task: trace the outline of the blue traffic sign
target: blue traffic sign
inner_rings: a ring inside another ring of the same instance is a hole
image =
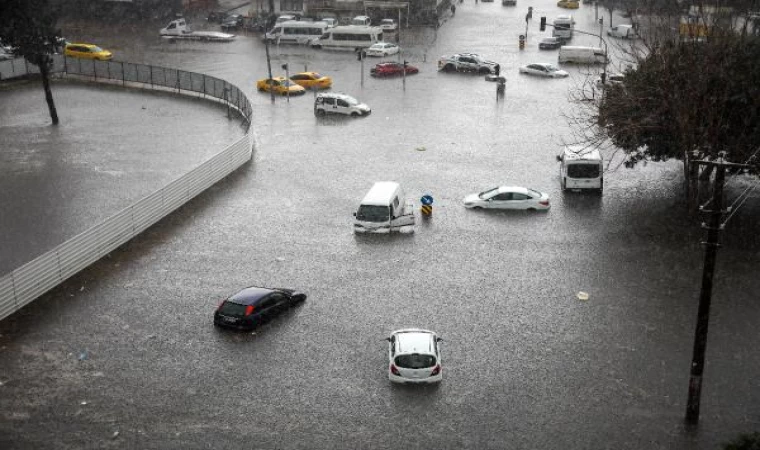
[[[424,205],[432,205],[434,200],[432,196],[430,195],[423,195],[420,200],[420,202]]]

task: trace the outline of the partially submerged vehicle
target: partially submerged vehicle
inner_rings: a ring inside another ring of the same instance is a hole
[[[235,35],[226,33],[209,31],[192,31],[188,26],[184,18],[182,18],[173,20],[165,27],[160,30],[161,37],[169,39],[175,39],[196,40],[205,41],[228,42],[234,40]]]

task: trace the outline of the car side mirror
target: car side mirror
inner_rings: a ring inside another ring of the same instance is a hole
[[[382,340],[384,340],[389,342],[392,340],[388,337],[387,337]]]
[[[562,161],[562,157],[559,155],[557,155],[556,158],[557,161],[560,162]]]
[[[443,338],[439,337],[438,338],[437,336],[436,341],[439,342],[443,341]]]
[[[354,211],[353,216],[356,217],[356,212],[355,213]]]

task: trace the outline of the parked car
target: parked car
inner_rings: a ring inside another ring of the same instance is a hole
[[[332,85],[332,78],[316,72],[301,72],[295,74],[290,77],[290,80],[303,87],[309,89],[329,89]]]
[[[579,7],[579,1],[575,0],[560,0],[557,2],[557,6],[562,8],[571,9],[578,9]]]
[[[569,76],[569,73],[556,67],[552,64],[548,63],[535,63],[522,66],[519,68],[519,72],[530,75],[551,78],[561,78]]]
[[[440,345],[442,339],[433,332],[425,329],[410,328],[393,331],[386,340],[390,343],[388,353],[389,358],[388,375],[390,381],[398,383],[436,383],[442,381],[442,371]]]
[[[502,5],[505,6],[516,6],[517,1],[515,0],[502,0]]]
[[[371,45],[366,51],[366,56],[375,56],[380,57],[387,56],[399,53],[400,49],[398,45],[394,43],[383,42],[379,42]]]
[[[394,62],[386,62],[377,64],[372,68],[370,70],[370,75],[376,77],[387,77],[404,75],[416,74],[419,72],[418,68],[408,64],[405,67],[403,63]]]
[[[395,20],[390,18],[386,18],[381,20],[380,25],[381,29],[385,32],[395,32],[398,28],[396,23]]]
[[[550,200],[548,194],[529,188],[514,186],[500,186],[475,194],[471,194],[464,199],[464,206],[467,208],[482,209],[497,209],[534,210],[548,210],[550,207]]]
[[[558,49],[564,44],[563,40],[557,37],[546,37],[541,40],[538,45],[538,49],[545,50]]]
[[[633,27],[633,25],[618,25],[607,29],[606,34],[609,36],[624,39],[634,39],[638,37],[636,31]]]
[[[371,114],[371,108],[367,105],[348,95],[339,93],[320,93],[315,97],[314,109],[315,115],[322,116],[328,113],[343,114],[353,116],[365,116]]]
[[[222,22],[220,26],[223,31],[236,30],[243,26],[244,21],[244,17],[239,14],[234,14],[226,17]]]
[[[68,43],[65,45],[64,54],[67,56],[85,59],[101,60],[103,61],[112,59],[112,53],[109,51],[92,44],[76,43]]]
[[[596,78],[595,82],[598,87],[602,88],[606,86],[613,85],[619,85],[624,83],[625,74],[621,73],[607,73],[605,77],[604,83],[601,76]]]
[[[460,71],[465,72],[474,72],[482,74],[498,74],[500,65],[498,63],[484,59],[479,54],[465,53],[460,53],[448,56],[442,56],[438,62],[438,70],[446,72]]]
[[[257,89],[261,92],[268,92],[272,91],[276,94],[285,96],[286,95],[294,96],[299,95],[303,95],[306,91],[303,87],[283,77],[275,77],[271,79],[262,79],[257,81]]]
[[[214,326],[246,330],[254,328],[262,323],[286,310],[303,302],[307,299],[307,294],[292,289],[255,287],[247,287],[226,299],[220,303],[214,314]]]
[[[207,17],[207,21],[220,23],[225,19],[226,15],[227,14],[223,11],[210,11]]]

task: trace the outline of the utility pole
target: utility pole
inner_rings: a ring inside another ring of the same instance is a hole
[[[269,48],[269,40],[265,37],[264,42],[265,40],[265,46],[267,63],[268,71],[268,77],[270,85],[270,89],[269,89],[271,97],[271,101],[274,105],[275,101],[274,91],[272,87],[273,80],[272,75],[270,55]]]
[[[710,203],[711,210],[701,210],[710,215],[709,225],[704,223],[703,228],[707,229],[707,238],[705,242],[705,254],[696,328],[695,333],[685,421],[689,425],[697,425],[699,418],[702,378],[704,366],[714,272],[720,233],[723,227],[721,223],[723,212],[723,193],[725,177],[725,171],[727,167],[747,167],[747,165],[724,162],[722,152],[717,161],[692,161],[696,164],[714,166],[716,170],[712,199]]]

